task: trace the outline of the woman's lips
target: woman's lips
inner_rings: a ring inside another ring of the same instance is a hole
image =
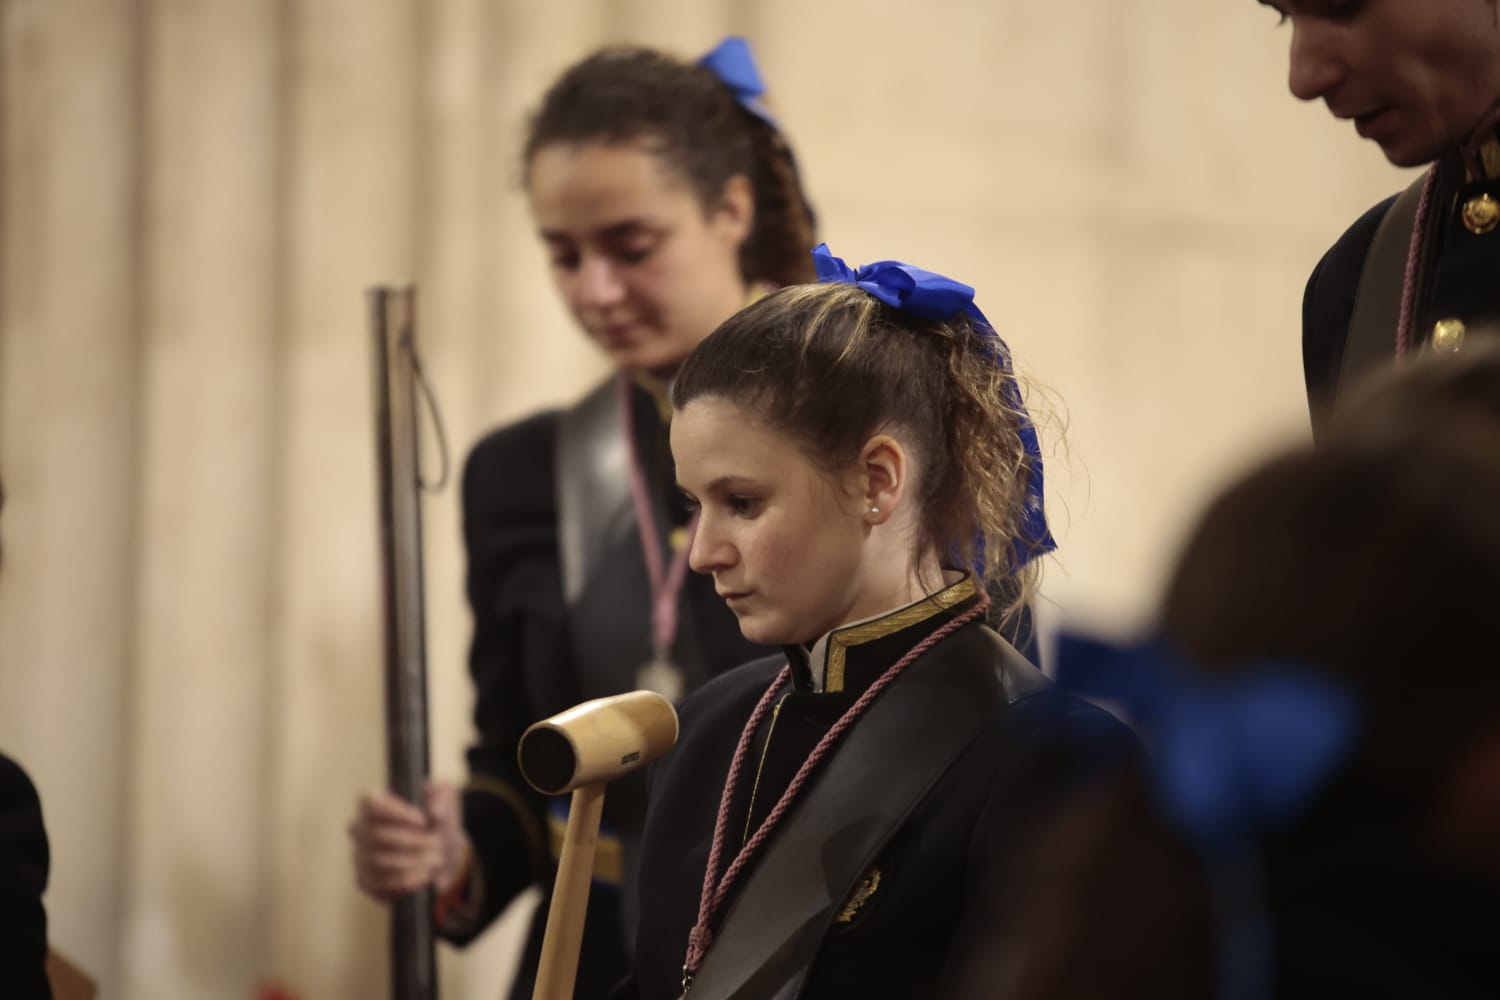
[[[622,346],[630,343],[635,339],[638,325],[634,323],[606,324],[597,328],[599,340],[608,346]]]

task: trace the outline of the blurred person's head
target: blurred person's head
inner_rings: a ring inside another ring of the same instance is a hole
[[[813,281],[814,220],[789,145],[756,96],[758,77],[742,42],[731,39],[709,56],[714,69],[645,48],[605,48],[571,67],[549,88],[532,120],[523,155],[524,183],[559,293],[579,324],[619,368],[668,375],[722,321],[744,305],[754,288]]]
[[[1439,427],[1386,439],[1348,436],[1331,445],[1327,455],[1298,452],[1268,463],[1219,499],[1204,517],[1173,576],[1162,613],[1163,630],[1198,668],[1211,675],[1233,672],[1244,664],[1275,660],[1305,662],[1347,681],[1358,694],[1368,721],[1362,763],[1372,777],[1416,806],[1475,741],[1494,735],[1500,706],[1500,670],[1487,650],[1500,591],[1500,421],[1453,418]]]
[[[1293,450],[1263,464],[1215,500],[1191,535],[1167,587],[1159,633],[1205,685],[1231,685],[1287,665],[1340,686],[1358,706],[1359,721],[1350,750],[1301,810],[1280,826],[1271,823],[1244,832],[1265,873],[1262,904],[1276,941],[1274,973],[1282,987],[1369,988],[1381,995],[1447,995],[1439,985],[1473,970],[1462,924],[1500,904],[1500,677],[1492,637],[1500,584],[1500,354],[1479,349],[1464,357],[1426,357],[1405,367],[1352,403],[1323,450]],[[1214,997],[1226,920],[1208,853],[1164,804],[1154,771],[1122,775],[1071,806],[1035,847],[1022,904],[997,934],[965,994],[1028,997]]]
[[[1361,381],[1333,412],[1330,432],[1337,439],[1350,437],[1386,441],[1411,436],[1441,436],[1450,422],[1500,421],[1500,331],[1475,324],[1456,355],[1429,349],[1401,365],[1383,369]]]
[[[1292,94],[1304,101],[1322,100],[1335,117],[1352,122],[1359,135],[1380,145],[1387,158],[1396,166],[1416,166],[1438,158],[1473,132],[1500,98],[1500,17],[1495,0],[1258,0],[1277,11],[1291,30],[1288,83]]]

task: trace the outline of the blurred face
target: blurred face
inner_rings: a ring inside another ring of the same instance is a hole
[[[1390,162],[1399,166],[1414,166],[1433,161],[1472,132],[1488,110],[1500,97],[1500,25],[1494,0],[1258,0],[1279,12],[1292,29],[1289,80],[1291,92],[1301,100],[1323,100],[1335,117],[1352,122],[1358,134],[1379,144]]]
[[[721,398],[697,398],[675,414],[670,431],[679,484],[701,514],[688,561],[694,571],[713,574],[716,589],[736,615],[745,638],[763,644],[809,643],[837,626],[890,609],[864,587],[863,567],[869,530],[864,515],[867,508],[846,485],[813,465],[796,443],[765,427],[753,414]]]
[[[538,150],[529,166],[528,191],[532,212],[548,251],[556,287],[573,316],[619,368],[670,375],[700,341],[745,302],[746,290],[738,266],[738,252],[749,231],[754,204],[745,178],[731,178],[720,198],[706,213],[697,195],[657,156],[631,145],[553,144]]]

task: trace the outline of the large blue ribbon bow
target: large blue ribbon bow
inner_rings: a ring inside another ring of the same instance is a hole
[[[1159,813],[1197,846],[1206,864],[1217,916],[1219,1000],[1268,1000],[1273,994],[1274,945],[1258,861],[1257,834],[1286,828],[1300,816],[1352,754],[1357,741],[1360,711],[1352,690],[1332,677],[1285,663],[1248,664],[1231,675],[1212,678],[1198,677],[1161,637],[1133,646],[1118,646],[1064,633],[1057,645],[1057,683],[1080,694],[1117,701],[1130,711],[1151,746],[1150,777]]]
[[[964,314],[972,319],[986,339],[986,349],[992,361],[1004,371],[1013,374],[1010,350],[974,302],[974,288],[951,278],[898,261],[881,261],[852,269],[823,243],[811,251],[819,281],[853,284],[888,305],[926,320],[943,321]],[[1022,526],[1013,544],[1016,569],[1057,547],[1045,520],[1043,466],[1037,431],[1025,408],[1019,384],[1013,376],[1004,380],[1003,397],[1005,404],[1022,417],[1018,432],[1029,467]]]
[[[1333,677],[1283,662],[1253,665],[1213,678],[1200,677],[1159,637],[1138,645],[1118,646],[1066,633],[1059,636],[1056,655],[1058,683],[1080,694],[1116,701],[1124,706],[1151,741],[1153,787],[1167,819],[1207,851],[1262,831],[1281,829],[1296,818],[1352,752],[1357,734],[1359,706],[1349,689]]]
[[[729,36],[699,60],[699,64],[710,70],[732,93],[740,105],[775,128],[779,128],[777,121],[761,99],[766,89],[747,40],[738,36]]]

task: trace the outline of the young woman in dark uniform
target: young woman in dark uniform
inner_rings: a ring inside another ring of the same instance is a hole
[[[1041,456],[1005,346],[973,304],[971,287],[892,261],[852,271],[820,247],[814,254],[825,283],[776,291],[726,322],[688,359],[673,386],[672,444],[679,482],[701,514],[689,564],[712,578],[749,639],[784,650],[712,680],[683,703],[679,742],[654,772],[642,854],[637,970],[620,994],[647,1000],[678,997],[932,997],[945,979],[977,885],[1020,831],[1088,770],[1078,731],[1087,729],[1098,745],[1129,744],[1124,728],[1096,709],[1063,696],[987,624],[987,579],[1028,580],[1035,556],[1052,548],[1042,511]],[[1007,587],[1017,612],[1027,591]]]
[[[694,524],[677,491],[666,435],[665,387],[686,355],[720,322],[767,288],[810,279],[814,221],[790,150],[760,98],[760,82],[745,42],[731,38],[698,64],[639,48],[604,49],[570,68],[549,90],[531,124],[523,159],[526,190],[559,292],[583,330],[608,354],[618,372],[571,409],[543,413],[492,433],[473,448],[462,490],[469,596],[476,624],[469,665],[476,686],[478,742],[469,752],[470,778],[462,792],[434,782],[425,813],[380,792],[364,797],[351,829],[360,886],[381,900],[435,884],[442,932],[458,944],[472,939],[526,887],[552,884],[552,835],[564,818],[520,779],[515,748],[525,726],[583,700],[647,686],[675,697],[754,654],[707,579],[686,574],[686,548]],[[624,973],[628,933],[620,922],[643,811],[642,786],[611,787],[578,984],[577,997],[600,996]],[[539,910],[513,995],[529,997],[546,909]]]

